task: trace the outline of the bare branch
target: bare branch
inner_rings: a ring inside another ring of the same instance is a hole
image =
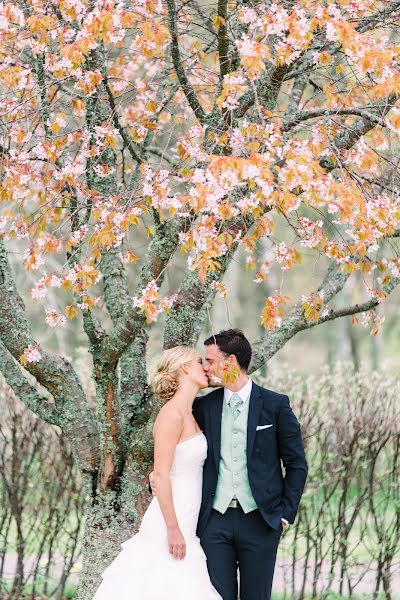
[[[358,33],[363,33],[377,26],[380,22],[384,22],[387,17],[391,15],[400,9],[400,1],[398,0],[395,1],[391,0],[386,7],[382,10],[377,12],[373,15],[362,20],[361,24],[357,28]]]
[[[374,179],[368,177],[364,175],[362,175],[358,173],[352,173],[352,175],[356,180],[360,180],[360,179],[368,183],[368,184],[377,186],[389,192],[389,193],[396,194],[397,192],[396,190],[383,181],[382,180]]]
[[[209,16],[204,9],[205,7],[200,4],[200,2],[194,0],[190,3],[194,8],[197,14],[205,25],[208,30],[216,35],[215,27],[213,22],[211,18]]]

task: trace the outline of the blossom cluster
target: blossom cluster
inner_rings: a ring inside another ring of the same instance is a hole
[[[151,281],[142,292],[141,294],[132,298],[132,306],[145,314],[147,324],[157,321],[159,317],[162,313],[169,312],[176,298],[176,294],[170,295],[172,296],[161,298],[159,292],[159,288],[155,281]]]
[[[286,306],[289,299],[287,296],[282,296],[279,292],[274,296],[268,296],[265,301],[265,305],[262,311],[261,318],[261,323],[266,329],[271,330],[278,328],[281,326],[284,313],[284,307]]]
[[[40,350],[40,344],[36,343],[32,343],[28,345],[28,346],[21,355],[19,359],[20,363],[24,366],[28,363],[35,363],[41,361],[42,357]]]
[[[66,324],[67,320],[65,315],[60,313],[58,313],[56,309],[46,309],[46,322],[50,327],[54,328],[58,326],[63,326]]]
[[[229,48],[230,72],[220,77],[218,55],[184,29],[192,17],[185,3],[180,7],[179,44],[189,83],[206,117],[202,124],[197,120],[168,57],[171,50],[165,5],[159,0],[138,0],[134,6],[123,2],[66,0],[44,5],[35,2],[25,14],[12,0],[0,5],[1,90],[0,107],[5,120],[2,139],[0,236],[7,242],[24,240],[23,265],[37,277],[31,294],[34,299],[44,299],[49,287],[73,293],[76,301],[63,312],[47,307],[46,322],[51,327],[64,324],[80,308],[87,311],[98,303],[92,289],[102,278],[98,266],[104,252],[116,247],[122,264],[140,263],[138,246],[172,224],[184,223],[178,240],[190,270],[197,271],[201,280],[214,279],[211,288],[226,298],[227,289],[218,279],[226,256],[241,245],[246,253],[246,268],[255,271],[255,283],[263,283],[272,271],[283,278],[289,269],[299,267],[304,255],[324,256],[348,272],[360,270],[365,276],[379,268],[378,284],[367,281],[366,292],[383,301],[382,287],[399,274],[398,259],[377,257],[382,241],[400,228],[400,190],[385,185],[388,157],[400,131],[399,89],[399,48],[397,40],[368,19],[381,6],[372,0],[305,1],[292,3],[261,2],[254,6],[228,7],[232,31],[240,31]],[[132,299],[133,305],[151,323],[172,306],[173,296],[164,299],[154,280]],[[280,291],[267,298],[261,322],[269,329],[280,326],[287,300]],[[377,117],[375,125],[353,144],[343,143],[360,115],[349,110],[365,106]],[[304,313],[311,319],[327,315],[322,296],[303,297]],[[308,87],[296,106],[294,76],[297,71],[312,74],[313,93]],[[76,262],[48,275],[47,255],[63,252]],[[273,99],[270,73],[282,76],[279,98]],[[269,260],[259,260],[260,240],[269,240]],[[213,23],[217,29],[224,23],[219,16]],[[37,348],[26,355],[34,359]],[[163,226],[155,227],[151,217]]]

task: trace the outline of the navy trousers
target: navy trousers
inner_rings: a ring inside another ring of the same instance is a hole
[[[213,509],[209,520],[200,541],[207,558],[207,565],[211,581],[213,585],[224,600],[238,600],[238,587],[237,568],[240,573],[240,600],[270,600],[277,550],[282,531],[282,524],[278,531],[268,526],[257,509],[246,514],[239,508],[228,508],[224,515]]]

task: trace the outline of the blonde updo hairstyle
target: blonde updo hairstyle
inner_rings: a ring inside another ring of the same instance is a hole
[[[193,347],[185,346],[177,346],[163,352],[157,366],[156,372],[152,380],[152,387],[155,394],[165,403],[172,398],[178,389],[179,385],[179,368],[190,361],[197,357],[197,352]]]

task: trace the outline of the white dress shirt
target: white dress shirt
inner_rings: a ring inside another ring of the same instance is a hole
[[[239,391],[235,392],[224,387],[224,401],[228,403],[228,404],[233,394],[236,393],[242,398],[243,403],[238,410],[242,411],[246,402],[249,400],[251,394],[252,388],[252,381],[249,377],[246,383]]]

